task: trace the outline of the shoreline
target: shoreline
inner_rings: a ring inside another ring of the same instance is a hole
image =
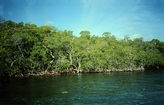
[[[7,76],[5,77],[9,77],[13,78],[11,77],[15,78],[24,77],[22,78],[27,77],[32,77],[47,76],[57,76],[66,75],[79,74],[94,73],[103,73],[118,72],[134,72],[141,71],[145,71],[145,69],[143,68],[138,68],[130,70],[125,69],[121,69],[109,70],[98,70],[94,71],[90,70],[83,70],[85,71],[81,70],[78,72],[75,70],[70,70],[56,71],[46,71],[31,73],[24,74],[20,73],[22,74],[10,75],[0,75],[0,77]]]
[[[4,77],[15,78],[24,78],[35,77],[50,76],[57,76],[68,75],[72,75],[85,74],[100,73],[105,73],[120,72],[137,72],[148,71],[152,69],[137,68],[135,69],[129,70],[125,69],[121,69],[109,70],[94,70],[96,71],[90,70],[81,70],[78,72],[75,70],[71,70],[55,71],[46,71],[36,72],[23,74],[23,73],[13,75],[9,75],[5,74],[0,75],[0,77]],[[161,70],[163,68],[157,68],[159,69],[155,69],[157,70]]]

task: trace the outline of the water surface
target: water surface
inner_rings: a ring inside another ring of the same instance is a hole
[[[155,71],[133,72],[120,72],[104,73],[90,74],[68,75],[48,77],[41,77],[21,78],[9,79],[4,78],[0,78],[0,104],[24,104],[43,105],[66,104],[97,104],[120,105],[164,105],[164,69],[159,71]]]

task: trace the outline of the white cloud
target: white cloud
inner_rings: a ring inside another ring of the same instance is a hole
[[[144,36],[141,34],[133,34],[135,35],[131,35],[130,38],[133,39],[143,37],[144,40],[149,41],[155,38],[153,34],[147,35],[149,36]]]
[[[135,35],[131,35],[130,38],[133,39],[142,37],[142,35],[140,34],[133,34]]]
[[[50,25],[54,26],[54,22],[52,21],[47,21],[46,20],[45,25]]]

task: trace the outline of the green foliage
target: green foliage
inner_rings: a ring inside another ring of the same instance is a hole
[[[89,31],[85,30],[81,31],[79,37],[73,35],[73,31],[66,30],[62,31],[57,29],[56,27],[50,26],[45,26],[37,27],[35,24],[19,22],[21,23],[16,23],[12,21],[4,21],[1,17],[0,20],[0,60],[1,58],[0,65],[0,74],[6,73],[9,75],[24,74],[31,73],[35,73],[45,71],[58,71],[67,70],[70,65],[74,65],[77,70],[83,70],[83,71],[87,70],[91,71],[108,70],[108,69],[113,70],[121,69],[128,70],[132,70],[138,68],[151,68],[149,67],[158,68],[164,66],[164,43],[156,39],[149,41],[143,41],[143,38],[138,38],[131,40],[129,36],[125,36],[123,40],[116,40],[116,37],[109,32],[104,32],[102,36],[91,35]]]

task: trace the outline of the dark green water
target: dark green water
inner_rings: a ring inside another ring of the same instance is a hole
[[[117,72],[105,74],[101,73],[97,74],[86,74],[61,76],[47,77],[40,77],[24,78],[8,79],[0,78],[0,105],[7,104],[18,104],[43,105],[66,104],[97,104],[120,105],[164,105],[164,71],[156,71],[156,72],[152,71],[136,72]]]

